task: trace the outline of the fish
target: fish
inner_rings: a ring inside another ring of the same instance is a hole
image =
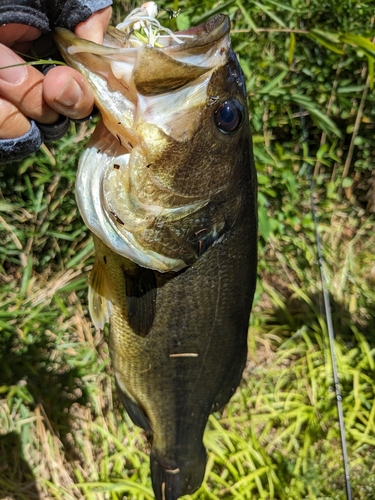
[[[76,199],[83,220],[92,233],[95,247],[95,260],[90,279],[88,298],[91,317],[96,327],[101,328],[108,322],[110,354],[119,397],[134,423],[144,429],[151,446],[150,458],[151,480],[156,500],[175,500],[198,489],[205,477],[206,457],[203,436],[209,415],[225,406],[239,385],[246,362],[249,320],[256,282],[257,264],[257,187],[247,106],[244,74],[231,46],[229,17],[218,13],[200,25],[176,33],[162,27],[149,4],[132,12],[121,26],[109,27],[102,45],[81,39],[62,27],[56,30],[56,43],[66,62],[84,75],[92,86],[101,118],[79,161],[76,185]]]

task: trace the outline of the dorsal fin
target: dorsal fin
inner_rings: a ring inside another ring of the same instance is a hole
[[[88,295],[88,301],[90,316],[96,328],[104,329],[105,323],[109,323],[112,303],[110,299],[110,295],[105,267],[96,256],[93,268],[91,272]]]

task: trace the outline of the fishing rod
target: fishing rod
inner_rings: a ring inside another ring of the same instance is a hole
[[[314,228],[321,279],[325,313],[332,367],[333,376],[335,391],[341,442],[346,492],[346,496],[347,500],[352,500],[350,477],[350,471],[348,457],[344,418],[340,385],[334,342],[335,336],[332,318],[332,314],[328,290],[327,289],[324,267],[325,262],[322,249],[322,244],[318,230],[318,225],[319,221],[314,197],[315,185],[312,169],[312,166],[304,162],[302,166],[307,166],[307,168],[310,191],[310,201],[313,218]],[[300,108],[300,118],[302,133],[302,142],[304,142],[308,152],[308,134],[305,121],[305,117],[302,108]]]

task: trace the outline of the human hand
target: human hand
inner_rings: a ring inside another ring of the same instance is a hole
[[[60,114],[75,119],[84,118],[91,113],[94,102],[94,97],[90,86],[83,76],[71,68],[64,66],[58,66],[50,70],[45,76],[30,64],[0,70],[0,139],[12,139],[22,136],[28,132],[31,126],[29,118],[46,125],[55,123],[58,119]],[[40,31],[32,27],[19,24],[10,24],[0,27],[0,67],[9,66],[25,62],[12,49],[25,53],[29,49],[31,42],[40,36]],[[101,44],[111,15],[111,6],[94,13],[88,20],[75,27],[75,35]]]

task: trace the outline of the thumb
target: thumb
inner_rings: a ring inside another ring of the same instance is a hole
[[[92,41],[98,44],[102,44],[104,35],[110,19],[112,12],[112,7],[107,7],[96,12],[89,18],[84,22],[78,24],[75,29],[75,35],[82,38]]]

